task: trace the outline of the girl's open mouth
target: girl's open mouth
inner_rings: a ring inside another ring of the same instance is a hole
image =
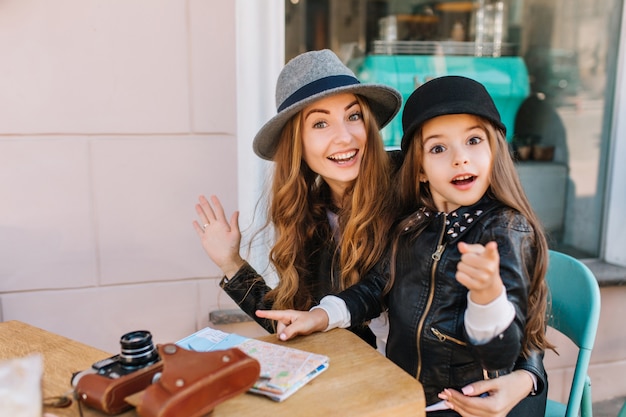
[[[476,177],[472,175],[463,175],[465,176],[461,176],[454,178],[451,182],[455,185],[464,185],[472,183],[475,179]]]

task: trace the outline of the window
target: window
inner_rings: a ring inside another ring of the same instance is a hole
[[[579,257],[598,257],[600,252],[608,158],[621,19],[622,0],[510,0],[443,1],[405,0],[286,0],[286,59],[308,50],[327,48],[334,50],[355,72],[363,82],[381,82],[398,88],[406,99],[415,87],[429,78],[449,74],[466,75],[484,83],[494,98],[507,127],[507,137],[517,155],[519,172],[530,200],[549,233],[551,247]],[[392,147],[398,146],[402,128],[398,118],[382,131],[386,145]]]

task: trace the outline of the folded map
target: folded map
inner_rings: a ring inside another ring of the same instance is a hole
[[[207,327],[180,340],[176,344],[188,350],[201,351],[210,351],[227,349],[233,347],[238,348],[248,355],[258,360],[261,366],[260,378],[250,390],[250,392],[264,395],[276,401],[283,401],[312,379],[328,368],[329,360],[328,356],[313,353],[285,346],[253,339]]]

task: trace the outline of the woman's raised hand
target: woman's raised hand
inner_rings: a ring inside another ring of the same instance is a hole
[[[299,335],[307,335],[315,332],[324,331],[328,326],[329,319],[325,310],[317,308],[309,311],[285,310],[257,310],[255,314],[259,317],[277,321],[277,334],[280,340],[287,340]]]
[[[199,202],[195,207],[199,220],[194,220],[193,225],[197,233],[201,240],[202,245],[205,251],[213,261],[223,272],[227,278],[232,278],[244,263],[239,253],[241,238],[241,234],[238,222],[239,211],[235,211],[228,222],[223,208],[218,198],[213,195],[210,202],[203,196],[199,196]]]

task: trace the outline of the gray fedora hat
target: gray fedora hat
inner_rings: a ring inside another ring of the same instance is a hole
[[[266,123],[256,135],[253,141],[253,150],[260,157],[267,160],[272,160],[283,128],[289,119],[304,108],[317,100],[339,93],[352,93],[365,97],[380,128],[390,122],[400,109],[402,100],[399,92],[394,88],[378,84],[361,84],[352,71],[342,63],[340,59],[331,51],[327,50],[305,52],[297,56],[288,62],[279,75],[276,88],[276,100],[277,114]]]

